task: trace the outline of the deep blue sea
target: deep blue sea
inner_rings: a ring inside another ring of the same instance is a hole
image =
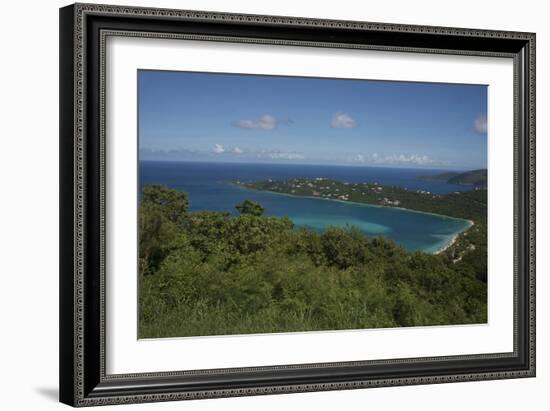
[[[289,217],[297,227],[304,226],[320,231],[329,226],[355,226],[367,235],[386,236],[411,251],[420,250],[431,253],[443,247],[459,232],[468,227],[468,221],[448,217],[393,208],[291,196],[252,190],[229,184],[234,181],[280,180],[297,177],[308,178],[323,177],[351,183],[364,182],[401,186],[413,190],[424,190],[439,194],[457,191],[467,191],[468,187],[448,184],[444,182],[418,180],[416,176],[438,174],[447,170],[427,170],[396,168],[277,164],[259,164],[141,161],[140,166],[140,190],[146,184],[160,184],[189,193],[190,210],[210,210],[237,213],[234,206],[246,199],[258,202],[264,207],[267,215]]]

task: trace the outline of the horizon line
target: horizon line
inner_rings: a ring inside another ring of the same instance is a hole
[[[144,159],[138,158],[138,162],[150,162],[173,163],[185,163],[230,164],[239,164],[262,165],[266,164],[273,165],[288,165],[311,166],[341,167],[368,168],[392,168],[407,169],[430,170],[457,171],[462,171],[487,170],[488,166],[452,166],[455,168],[444,168],[447,166],[419,166],[415,167],[387,164],[389,165],[361,164],[326,163],[283,162],[255,161],[246,162],[244,161],[228,161],[206,160],[176,159],[169,159],[165,160],[161,159]]]

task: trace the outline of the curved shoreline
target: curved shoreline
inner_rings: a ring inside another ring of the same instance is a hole
[[[464,229],[458,232],[451,237],[451,239],[445,246],[441,247],[432,253],[432,254],[437,255],[442,253],[455,244],[460,234],[464,233],[465,232],[472,227],[475,223],[471,220],[465,220],[469,222],[469,226]]]
[[[445,219],[457,220],[464,221],[468,223],[466,227],[461,229],[454,234],[452,236],[448,242],[443,246],[434,251],[422,251],[431,254],[437,255],[442,253],[454,244],[458,238],[459,235],[471,228],[475,224],[472,220],[449,216],[436,213],[410,209],[402,207],[396,207],[350,201],[336,199],[302,195],[298,195],[267,190],[262,190],[248,187],[235,183],[229,183],[243,189],[259,192],[285,196],[298,198],[302,198],[337,202],[345,204],[350,204],[360,206],[393,209],[414,213],[425,214],[434,216]]]
[[[345,204],[351,204],[360,206],[382,208],[391,209],[395,209],[409,212],[416,213],[431,215],[448,219],[467,221],[473,224],[471,220],[455,217],[445,215],[432,212],[417,210],[401,207],[387,206],[375,204],[350,201],[329,198],[325,198],[312,196],[302,195],[298,195],[274,191],[257,189],[244,186],[234,183],[229,183],[243,189],[266,193],[291,197],[312,199],[317,200],[330,201],[339,202]]]

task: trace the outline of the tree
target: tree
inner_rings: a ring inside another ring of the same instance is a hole
[[[139,231],[140,235],[139,248],[140,265],[142,273],[155,273],[163,260],[171,251],[178,236],[177,226],[164,214],[162,207],[152,204],[142,204],[140,207]]]
[[[239,204],[235,207],[239,212],[242,216],[243,214],[255,216],[260,216],[263,214],[264,210],[263,206],[262,206],[258,203],[248,200],[244,200],[243,202]]]
[[[155,206],[172,222],[180,224],[187,210],[189,204],[187,194],[161,185],[149,185],[144,187],[143,192],[142,205],[147,206]]]
[[[329,227],[321,236],[321,245],[327,261],[329,265],[335,265],[341,269],[345,269],[349,267],[365,263],[369,256],[369,252],[367,248],[367,238],[354,228],[349,228]]]

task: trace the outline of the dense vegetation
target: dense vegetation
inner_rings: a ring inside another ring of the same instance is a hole
[[[473,256],[482,251],[478,248],[471,249],[472,242],[483,243],[484,229],[477,234],[465,233],[472,238],[457,244],[456,254],[432,255],[420,252],[410,253],[386,239],[367,237],[353,228],[330,228],[321,234],[304,229],[296,230],[289,219],[264,216],[262,206],[249,200],[235,206],[240,215],[211,211],[189,212],[187,194],[159,186],[145,186],[140,206],[140,321],[139,334],[141,338],[227,334],[236,334],[452,324],[485,323],[487,318],[486,256]],[[454,199],[440,205],[457,208]],[[473,207],[463,210],[464,217],[471,216]],[[471,192],[474,197],[483,193]]]

